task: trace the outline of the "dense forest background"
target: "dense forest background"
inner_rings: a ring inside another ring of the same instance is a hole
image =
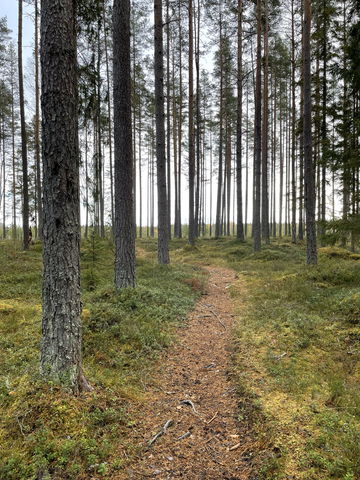
[[[291,235],[293,242],[303,239],[305,228],[305,175],[303,125],[304,92],[303,3],[296,0],[289,2],[273,1],[263,2],[260,20],[253,2],[190,2],[168,0],[164,5],[164,78],[166,154],[166,188],[169,234],[178,237],[188,234],[189,219],[193,217],[192,236],[237,234],[241,238],[252,235],[251,226],[259,215],[256,197],[260,201],[262,237],[266,243],[270,237]],[[357,51],[359,36],[358,2],[320,0],[312,2],[311,67],[313,161],[315,180],[317,229],[322,242],[351,241],[354,249],[358,231],[359,195],[359,62]],[[114,219],[114,151],[112,98],[113,94],[111,2],[78,2],[79,113],[81,164],[81,221],[85,238],[92,227],[99,236],[110,235]],[[40,236],[42,217],[41,192],[42,170],[40,158],[39,2],[32,2],[30,10],[34,24],[33,56],[31,66],[27,65],[24,96],[21,50],[16,45],[3,17],[1,24],[1,186],[2,237],[21,237],[23,228],[31,224],[34,237]],[[131,73],[133,162],[135,209],[138,236],[154,236],[157,225],[155,102],[152,7],[149,2],[133,1],[131,7]],[[261,125],[255,133],[257,99],[261,109]],[[256,85],[257,58],[260,54],[260,90]],[[256,170],[258,142],[261,153],[260,167]],[[256,36],[259,22],[260,39]]]

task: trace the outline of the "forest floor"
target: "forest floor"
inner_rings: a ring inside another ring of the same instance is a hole
[[[212,480],[216,479],[247,480],[252,478],[253,467],[251,465],[254,447],[254,440],[246,422],[240,422],[237,416],[239,398],[231,375],[233,367],[231,358],[235,315],[233,302],[230,296],[229,289],[239,276],[232,270],[219,267],[206,267],[209,276],[206,288],[193,311],[189,314],[187,326],[179,331],[177,344],[162,357],[155,375],[146,387],[146,400],[133,430],[133,441],[140,446],[140,456],[120,474],[113,478],[119,480],[146,478],[157,478],[161,480],[180,478],[196,480]],[[161,436],[157,437],[158,432],[162,432]]]
[[[34,244],[27,253],[11,241],[0,243],[0,442],[0,480],[115,480],[156,478],[270,480],[357,480],[360,476],[360,256],[336,247],[319,248],[319,266],[306,267],[304,243],[294,245],[287,239],[277,239],[254,254],[251,242],[242,243],[233,238],[201,239],[191,248],[185,240],[171,240],[171,266],[159,266],[156,262],[156,239],[139,239],[137,245],[137,288],[117,293],[113,287],[113,245],[93,237],[81,243],[84,371],[94,388],[94,392],[75,397],[67,395],[55,385],[44,384],[38,373],[39,343],[41,332],[41,244]],[[173,421],[165,433],[148,445],[169,420]]]

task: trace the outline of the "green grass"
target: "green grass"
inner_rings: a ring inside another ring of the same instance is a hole
[[[113,247],[109,243],[93,238],[82,244],[83,322],[84,368],[86,376],[95,389],[93,393],[74,398],[65,394],[55,385],[44,385],[38,375],[39,345],[41,326],[41,249],[39,244],[34,245],[29,252],[23,253],[19,247],[9,242],[0,244],[0,365],[0,439],[2,451],[0,457],[0,480],[62,479],[109,478],[113,472],[122,468],[127,456],[134,455],[134,446],[127,440],[127,431],[134,425],[132,414],[145,398],[144,389],[151,373],[157,355],[174,341],[175,327],[184,324],[187,314],[201,290],[205,277],[200,268],[187,265],[158,266],[152,253],[145,258],[139,257],[137,263],[138,288],[117,293],[112,286],[113,272]]]

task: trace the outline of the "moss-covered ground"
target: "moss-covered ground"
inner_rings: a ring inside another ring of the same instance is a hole
[[[0,244],[0,433],[0,480],[109,478],[135,453],[126,433],[133,426],[132,410],[141,407],[146,383],[157,355],[174,340],[175,327],[182,325],[204,283],[202,265],[216,264],[230,267],[238,272],[240,282],[235,281],[231,288],[238,315],[234,337],[234,370],[239,392],[239,420],[251,415],[260,445],[270,445],[260,475],[266,479],[329,480],[357,480],[360,473],[360,257],[335,247],[320,249],[318,267],[305,266],[305,248],[282,239],[264,247],[260,253],[254,254],[250,243],[240,243],[233,239],[202,239],[194,248],[179,240],[171,242],[172,267],[158,267],[155,262],[156,242],[144,239],[138,242],[138,288],[117,294],[112,287],[113,252],[111,245],[94,238],[82,245],[84,324],[84,373],[95,388],[93,393],[74,398],[65,395],[55,386],[45,386],[37,374],[41,323],[41,252],[38,244],[25,254],[11,243]]]
[[[22,252],[17,244],[3,242],[0,246],[0,408],[0,480],[8,480],[109,478],[117,469],[121,469],[134,448],[127,440],[127,430],[132,427],[132,409],[141,407],[144,389],[157,355],[174,340],[175,328],[184,324],[188,312],[192,308],[206,278],[199,268],[187,265],[157,266],[154,255],[138,256],[137,265],[138,285],[136,289],[115,293],[113,286],[113,246],[93,237],[82,245],[83,323],[84,370],[86,376],[94,388],[94,392],[75,398],[62,393],[57,386],[44,385],[38,375],[39,345],[41,330],[41,249],[39,244],[32,246],[29,252]]]

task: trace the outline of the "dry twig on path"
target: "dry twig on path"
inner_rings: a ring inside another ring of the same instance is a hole
[[[148,448],[152,446],[158,439],[159,438],[166,433],[168,428],[173,425],[173,420],[168,420],[161,429],[148,443]]]

